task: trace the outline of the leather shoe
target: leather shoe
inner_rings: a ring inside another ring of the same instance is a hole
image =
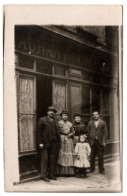
[[[49,179],[53,180],[57,180],[57,178],[55,177],[49,177]]]
[[[101,174],[105,174],[105,172],[103,171],[98,172]]]
[[[90,172],[91,173],[93,173],[95,171],[91,169]]]
[[[46,178],[41,178],[39,179],[43,180],[47,182],[50,182],[50,179],[49,179],[45,177]]]

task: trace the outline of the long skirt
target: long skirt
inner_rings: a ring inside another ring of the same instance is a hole
[[[61,148],[59,154],[58,161],[58,165],[57,174],[66,175],[73,175],[74,173],[74,148],[73,139],[71,138],[67,138],[67,136],[65,135],[61,135]]]

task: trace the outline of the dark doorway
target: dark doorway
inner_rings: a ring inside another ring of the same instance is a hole
[[[39,119],[39,118],[47,115],[47,107],[52,105],[52,80],[50,78],[38,77],[37,78],[37,123]]]

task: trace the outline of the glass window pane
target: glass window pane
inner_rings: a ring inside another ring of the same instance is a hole
[[[36,71],[39,72],[43,73],[52,74],[52,65],[49,63],[43,61],[37,60],[36,63]]]
[[[20,152],[28,151],[30,150],[34,150],[35,148],[35,140],[36,142],[35,132],[34,125],[35,127],[34,103],[34,78],[32,77],[24,76],[20,76],[19,81],[19,131],[20,143],[19,141],[20,147]]]
[[[81,70],[71,69],[70,70],[70,75],[76,77],[81,78],[82,77],[82,73]]]
[[[19,66],[24,67],[22,68],[33,69],[34,61],[32,58],[27,57],[20,55],[19,56]]]
[[[56,109],[57,109],[57,113],[59,114],[63,111],[61,110],[65,110],[66,106],[65,104],[66,102],[66,87],[64,83],[56,81],[54,81],[53,97],[53,104]]]
[[[81,112],[81,108],[82,104],[81,95],[82,91],[81,90],[81,86],[80,85],[72,84],[71,85],[71,105],[72,115],[74,115],[74,113],[79,112]]]
[[[19,122],[20,138],[20,152],[28,151],[30,150],[34,150],[35,148],[35,140],[34,125],[34,115],[24,115],[20,114],[19,117]]]
[[[65,67],[55,66],[54,74],[55,73],[57,75],[65,76],[65,71],[66,71]]]
[[[34,109],[34,99],[33,101],[34,95],[34,90],[33,86],[34,82],[34,78],[22,76],[21,75],[19,80],[20,82],[20,87],[19,102],[19,112],[26,113],[33,113]]]

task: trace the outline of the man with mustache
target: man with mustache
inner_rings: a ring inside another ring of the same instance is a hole
[[[41,150],[41,172],[40,176],[42,180],[49,182],[51,178],[51,180],[56,180],[55,173],[56,175],[56,167],[58,155],[58,153],[60,146],[60,135],[58,123],[56,119],[55,118],[56,109],[52,106],[49,106],[47,110],[47,116],[39,119],[38,128],[38,138],[39,146]]]

